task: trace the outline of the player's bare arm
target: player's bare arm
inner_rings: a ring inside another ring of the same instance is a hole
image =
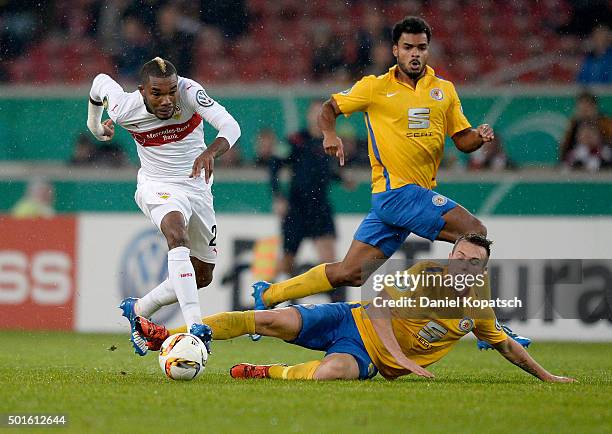
[[[434,378],[433,374],[405,356],[393,332],[391,320],[391,313],[388,307],[376,307],[371,304],[368,308],[368,314],[371,320],[373,326],[379,338],[385,347],[394,358],[398,364],[416,375],[426,378]]]
[[[560,382],[564,383],[575,382],[575,379],[567,377],[553,375],[535,361],[523,347],[512,339],[508,338],[506,340],[494,345],[495,349],[509,361],[520,368],[539,379],[546,382]]]
[[[494,138],[494,132],[491,126],[487,124],[482,124],[475,129],[469,128],[458,132],[453,135],[452,139],[458,149],[465,153],[470,153],[477,150],[485,143],[492,141]]]
[[[318,118],[318,125],[323,135],[323,146],[326,154],[332,156],[339,158],[340,166],[344,166],[344,154],[342,140],[337,136],[336,129],[336,118],[342,113],[333,97],[324,102]]]
[[[196,178],[200,176],[202,170],[204,170],[205,176],[205,182],[208,183],[213,172],[214,166],[214,159],[223,154],[230,148],[230,143],[223,137],[217,137],[209,147],[199,156],[195,159],[190,177],[191,178]]]

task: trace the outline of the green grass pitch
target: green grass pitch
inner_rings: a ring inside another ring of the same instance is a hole
[[[390,383],[379,377],[371,381],[319,382],[295,382],[268,380],[235,381],[228,376],[228,369],[237,362],[284,362],[292,364],[317,358],[321,355],[269,338],[255,344],[245,338],[215,342],[206,372],[195,382],[173,382],[163,376],[154,353],[141,358],[133,354],[126,335],[23,332],[2,332],[0,359],[0,413],[67,413],[69,422],[64,428],[46,428],[43,432],[155,433],[306,432],[412,432],[419,433],[438,432],[563,433],[612,432],[612,344],[564,343],[535,343],[530,351],[536,359],[553,373],[577,377],[578,384],[544,384],[510,364],[493,351],[478,352],[473,341],[462,342],[444,359],[431,367],[437,379],[430,381],[407,377]],[[41,432],[24,428],[0,428],[4,432]]]

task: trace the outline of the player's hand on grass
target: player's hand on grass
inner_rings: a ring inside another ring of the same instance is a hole
[[[208,148],[199,156],[194,161],[190,178],[196,178],[202,175],[201,174],[202,170],[204,170],[205,178],[205,182],[208,184],[211,176],[213,172],[214,164],[214,153]]]
[[[543,381],[547,382],[568,383],[577,382],[577,380],[573,378],[553,375],[551,374],[543,379]]]
[[[395,357],[397,362],[403,367],[411,372],[416,375],[426,378],[436,378],[433,374],[424,368],[420,366],[413,361],[404,356],[404,357],[398,355]]]
[[[494,138],[494,132],[492,128],[489,124],[481,124],[476,130],[484,143],[491,142]]]
[[[338,158],[340,163],[340,166],[344,166],[344,153],[342,140],[338,136],[324,135],[323,142],[324,151],[327,155],[334,156]]]
[[[105,141],[113,140],[112,139],[114,136],[115,127],[113,122],[111,119],[107,119],[101,123],[102,129],[102,134],[100,138],[98,139]]]

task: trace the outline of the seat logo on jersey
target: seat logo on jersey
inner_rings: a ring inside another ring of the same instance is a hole
[[[437,88],[433,88],[430,92],[430,96],[435,100],[439,101],[443,100],[444,96],[444,95],[441,89]]]
[[[448,331],[446,328],[433,321],[431,321],[421,329],[418,334],[418,339],[421,344],[426,348],[430,348],[431,344],[432,343],[440,341]]]
[[[426,129],[430,127],[430,119],[429,121],[430,113],[430,108],[410,108],[408,111],[409,129]]]
[[[213,105],[214,104],[214,100],[208,96],[204,90],[200,89],[196,94],[196,100],[198,104],[204,107],[209,107]]]
[[[467,317],[462,319],[459,322],[459,329],[465,333],[469,333],[474,327],[474,323],[473,319]]]
[[[439,194],[438,194],[432,197],[432,203],[436,206],[441,206],[445,205],[448,201],[448,200],[446,197]]]

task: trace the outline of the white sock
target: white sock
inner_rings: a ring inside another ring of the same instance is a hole
[[[202,318],[194,269],[190,259],[190,250],[185,247],[178,247],[168,251],[168,264],[169,278],[171,285],[174,289],[177,298],[181,308],[188,331],[193,324],[202,324]]]
[[[164,306],[175,303],[178,301],[176,294],[168,278],[166,279],[143,297],[139,299],[136,305],[135,310],[137,314],[146,318],[150,318],[154,313]]]

